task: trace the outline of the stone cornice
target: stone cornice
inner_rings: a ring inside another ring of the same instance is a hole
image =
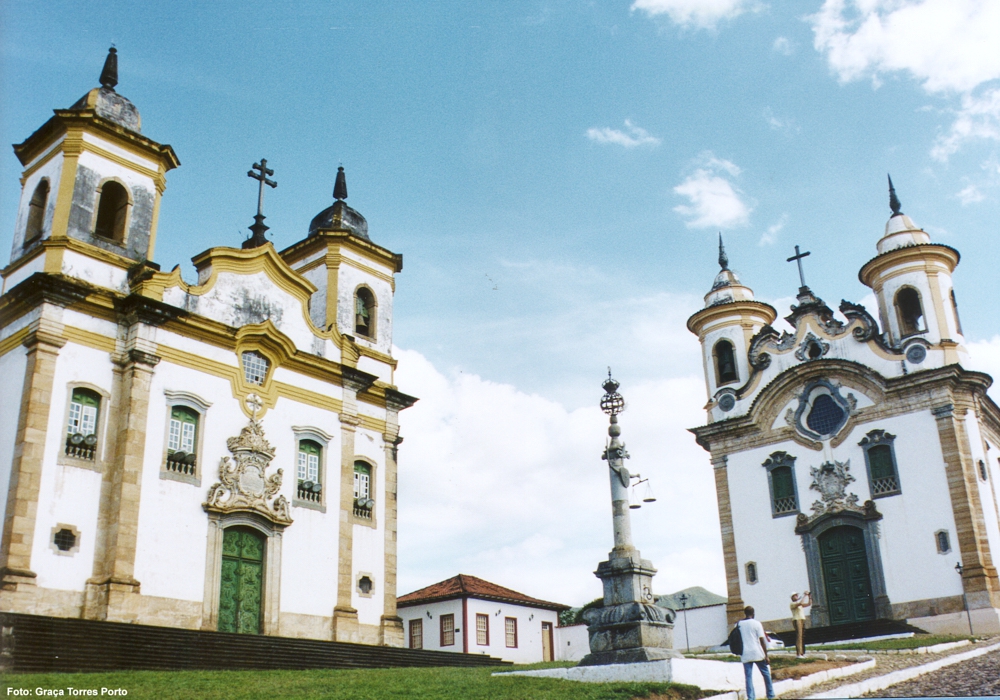
[[[906,262],[915,262],[932,260],[946,266],[950,272],[957,266],[960,260],[960,255],[959,251],[947,245],[931,243],[914,245],[894,249],[881,254],[870,260],[863,265],[858,274],[859,280],[868,287],[873,287],[876,278],[882,274],[887,268]]]

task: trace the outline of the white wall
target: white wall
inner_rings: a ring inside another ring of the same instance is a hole
[[[466,607],[467,620],[462,620],[462,603],[461,599],[429,603],[399,608],[398,615],[403,619],[408,641],[409,629],[409,620],[419,618],[423,620],[424,648],[463,652],[463,638],[468,639],[468,653],[489,655],[517,663],[536,663],[542,661],[542,622],[550,622],[553,628],[554,657],[559,659],[558,612],[519,605],[469,598]],[[439,616],[448,613],[455,615],[456,634],[456,644],[452,647],[441,647],[439,643]],[[481,645],[477,643],[476,614],[486,614],[489,619],[489,644]],[[517,647],[506,646],[505,620],[508,616],[517,620]]]
[[[20,412],[26,365],[26,348],[19,346],[0,357],[0,432],[0,523],[4,523],[16,435]]]
[[[787,601],[791,591],[803,591],[810,587],[801,537],[794,532],[796,516],[772,517],[767,472],[761,465],[770,454],[781,449],[796,457],[795,474],[800,511],[811,515],[810,506],[820,495],[809,487],[812,481],[809,469],[829,460],[850,461],[850,473],[856,478],[846,489],[864,503],[871,495],[863,451],[857,443],[870,431],[879,427],[897,436],[894,445],[902,494],[874,500],[883,517],[877,526],[887,593],[892,604],[962,594],[961,583],[953,568],[957,558],[957,536],[935,418],[929,410],[858,425],[839,446],[818,452],[789,441],[729,455],[727,466],[742,598],[757,610],[757,618],[765,621],[790,617]],[[953,552],[939,555],[933,533],[941,529],[948,530]],[[756,561],[759,582],[750,586],[745,579],[746,561]]]
[[[719,645],[725,642],[729,632],[726,615],[726,604],[715,605],[701,607],[688,610],[678,609],[673,631],[673,648],[680,650],[695,649]],[[685,616],[687,625],[685,634]]]
[[[555,660],[560,661],[581,661],[590,651],[588,629],[586,623],[555,628]]]

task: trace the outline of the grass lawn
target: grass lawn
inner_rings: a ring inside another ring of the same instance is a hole
[[[508,700],[630,700],[634,698],[654,698],[658,700],[694,700],[712,695],[718,691],[701,690],[694,686],[659,683],[583,683],[544,678],[491,677],[496,670],[518,670],[573,665],[550,663],[500,668],[428,668],[284,671],[141,671],[83,674],[7,674],[0,683],[3,698],[19,697],[9,693],[7,687],[27,689],[30,697],[37,697],[36,688],[64,691],[63,697],[72,697],[70,689],[96,689],[99,697],[102,689],[125,688],[128,698],[186,700],[272,700],[321,698],[352,700]]]
[[[828,646],[807,648],[808,651],[822,652],[828,650],[877,650],[910,649],[964,640],[974,640],[975,637],[947,635],[918,635],[912,637],[871,641],[872,642],[847,643]]]

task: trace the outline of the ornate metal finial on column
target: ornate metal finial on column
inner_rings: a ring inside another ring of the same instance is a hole
[[[890,200],[890,206],[893,217],[902,215],[901,208],[901,203],[896,194],[891,178],[891,176],[887,175],[888,179]]]
[[[610,439],[601,458],[608,462],[611,490],[614,538],[614,546],[607,561],[599,563],[595,575],[602,580],[604,590],[603,607],[588,610],[584,616],[587,621],[591,652],[580,662],[580,666],[645,662],[680,657],[672,648],[672,631],[675,611],[655,606],[652,591],[652,578],[656,571],[651,562],[642,558],[632,541],[628,489],[634,476],[624,467],[624,460],[630,457],[620,439],[621,431],[617,417],[625,408],[625,401],[618,391],[619,383],[612,378],[610,369],[603,386],[605,393],[600,402],[601,409],[611,418],[608,433]]]
[[[259,247],[268,242],[264,234],[270,228],[263,223],[264,218],[263,211],[264,185],[277,188],[278,182],[268,179],[268,176],[273,175],[275,171],[266,167],[267,159],[261,159],[260,163],[254,163],[251,170],[247,172],[248,177],[259,180],[258,208],[254,224],[249,227],[253,235],[242,244],[242,249],[249,249]]]
[[[117,52],[116,48],[112,45],[106,58],[99,80],[102,87],[113,91],[118,82],[118,75]]]
[[[718,260],[721,270],[725,271],[730,269],[728,268],[729,262],[727,254],[726,254],[721,234],[721,230],[719,233],[719,256]]]

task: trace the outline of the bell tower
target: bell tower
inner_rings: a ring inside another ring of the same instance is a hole
[[[9,266],[3,270],[3,292],[37,272],[70,275],[101,286],[124,289],[127,268],[153,257],[160,199],[166,186],[165,173],[180,164],[172,148],[141,135],[141,118],[135,105],[115,90],[118,80],[116,48],[110,49],[100,76],[100,84],[67,109],[54,110],[54,116],[13,150],[24,168],[21,178],[22,189]]]
[[[777,315],[775,309],[769,305],[755,300],[752,289],[742,284],[735,272],[729,269],[729,262],[720,233],[719,238],[719,264],[721,268],[705,298],[705,307],[691,316],[687,323],[688,329],[698,336],[702,349],[709,400],[708,408],[711,420],[719,419],[734,408],[739,397],[737,390],[748,382],[751,372],[748,356],[751,340],[761,329],[774,321]]]
[[[874,291],[878,302],[880,319],[890,345],[903,350],[910,363],[920,363],[927,354],[936,352],[941,355],[938,363],[947,365],[969,361],[959,318],[952,276],[960,258],[959,252],[948,246],[932,243],[928,234],[904,214],[890,178],[889,185],[891,216],[886,225],[884,234],[877,244],[878,255],[863,266],[859,273],[859,280]]]

